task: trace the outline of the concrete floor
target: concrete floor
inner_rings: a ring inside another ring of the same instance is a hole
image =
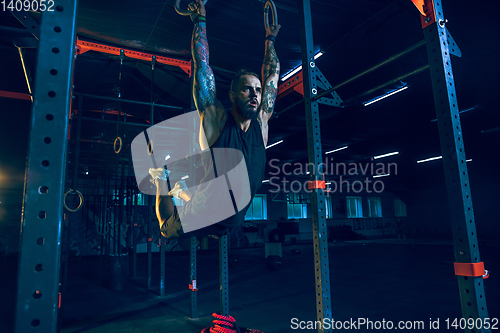
[[[447,331],[445,319],[461,317],[457,279],[454,275],[452,246],[448,242],[380,240],[329,244],[332,310],[334,320],[341,321],[362,318],[372,321],[392,321],[396,326],[399,321],[422,321],[426,332],[431,331],[429,322],[439,320],[440,326],[432,331]],[[162,332],[200,332],[204,327],[211,326],[211,313],[219,311],[218,270],[218,251],[198,251],[198,319],[189,319],[190,299],[187,252],[167,252],[166,285],[166,297],[159,297],[160,266],[159,253],[153,255],[153,271],[152,289],[147,290],[147,261],[144,255],[139,256],[137,279],[129,279],[122,291],[111,290],[105,281],[104,270],[99,269],[99,258],[81,258],[70,261],[67,290],[61,314],[63,333]],[[277,271],[267,270],[262,247],[231,250],[239,256],[238,266],[229,268],[229,297],[230,313],[241,326],[259,329],[267,333],[294,332],[295,322],[316,320],[313,256],[312,244],[284,245],[282,265]],[[490,318],[500,318],[500,286],[498,274],[500,270],[500,244],[480,244],[481,255],[487,269],[491,270],[491,277],[485,281],[485,291]],[[13,318],[15,306],[15,260],[11,257],[2,260],[0,332],[13,332]],[[357,331],[377,331],[358,326]]]

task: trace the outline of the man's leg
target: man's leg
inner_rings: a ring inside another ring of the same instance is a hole
[[[227,234],[228,228],[216,224],[184,234],[180,220],[179,213],[173,202],[172,198],[175,197],[183,200],[187,203],[191,200],[192,195],[188,190],[185,181],[183,180],[177,182],[172,190],[168,191],[166,186],[166,182],[158,179],[155,182],[157,187],[156,204],[156,213],[160,223],[160,230],[163,236],[169,239],[183,237],[193,237],[210,235],[215,238],[218,238],[222,235]]]
[[[156,193],[156,203],[155,208],[156,214],[160,224],[160,229],[163,223],[167,220],[173,215],[175,210],[175,206],[173,202],[172,197],[168,195],[168,191],[166,181],[161,180],[156,178],[155,183],[157,188]]]

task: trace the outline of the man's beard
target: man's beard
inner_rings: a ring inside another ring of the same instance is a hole
[[[255,111],[253,109],[248,103],[241,100],[242,99],[237,99],[237,101],[238,113],[245,118],[253,120],[257,119],[258,113],[258,111]],[[257,109],[258,110],[258,106]]]

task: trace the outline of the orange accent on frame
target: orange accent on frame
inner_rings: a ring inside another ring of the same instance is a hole
[[[309,181],[308,184],[308,189],[317,189],[322,188],[320,189],[325,189],[325,181]]]
[[[279,99],[284,97],[292,92],[292,89],[298,92],[303,95],[304,95],[303,90],[303,80],[302,71],[299,72],[278,86],[278,91],[276,100],[280,100]]]
[[[411,0],[413,3],[417,8],[420,11],[421,15],[426,16],[425,11],[424,13],[424,9],[425,3],[424,5],[424,0]]]
[[[484,267],[484,262],[470,263],[460,263],[454,262],[455,275],[461,276],[478,277],[482,276],[486,276],[487,274]]]
[[[196,280],[193,280],[191,284],[189,284],[189,289],[191,289],[193,291],[198,291],[198,289],[196,287]]]

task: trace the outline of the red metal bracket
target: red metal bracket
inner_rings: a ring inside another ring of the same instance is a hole
[[[460,263],[454,262],[455,275],[461,276],[478,277],[482,276],[484,280],[485,279],[489,277],[489,273],[484,267],[484,262],[470,263]]]
[[[433,0],[411,0],[413,3],[417,8],[421,14],[421,16],[422,28],[426,28],[428,26],[434,23],[436,23],[436,17],[434,9],[435,9]]]
[[[309,181],[308,184],[308,189],[317,189],[322,188],[320,189],[325,189],[325,181]]]
[[[132,50],[109,46],[103,44],[95,43],[84,41],[77,39],[77,54],[82,54],[88,51],[95,51],[119,56],[122,49],[126,57],[147,61],[152,61],[153,55],[148,53],[140,52]],[[155,55],[156,62],[168,65],[180,67],[185,73],[191,76],[191,61],[186,61],[167,57],[159,56]]]
[[[296,91],[301,94],[304,95],[303,88],[303,80],[302,71],[299,72],[278,86],[278,91],[276,100],[280,100],[279,99],[284,97],[289,94],[293,91]]]

